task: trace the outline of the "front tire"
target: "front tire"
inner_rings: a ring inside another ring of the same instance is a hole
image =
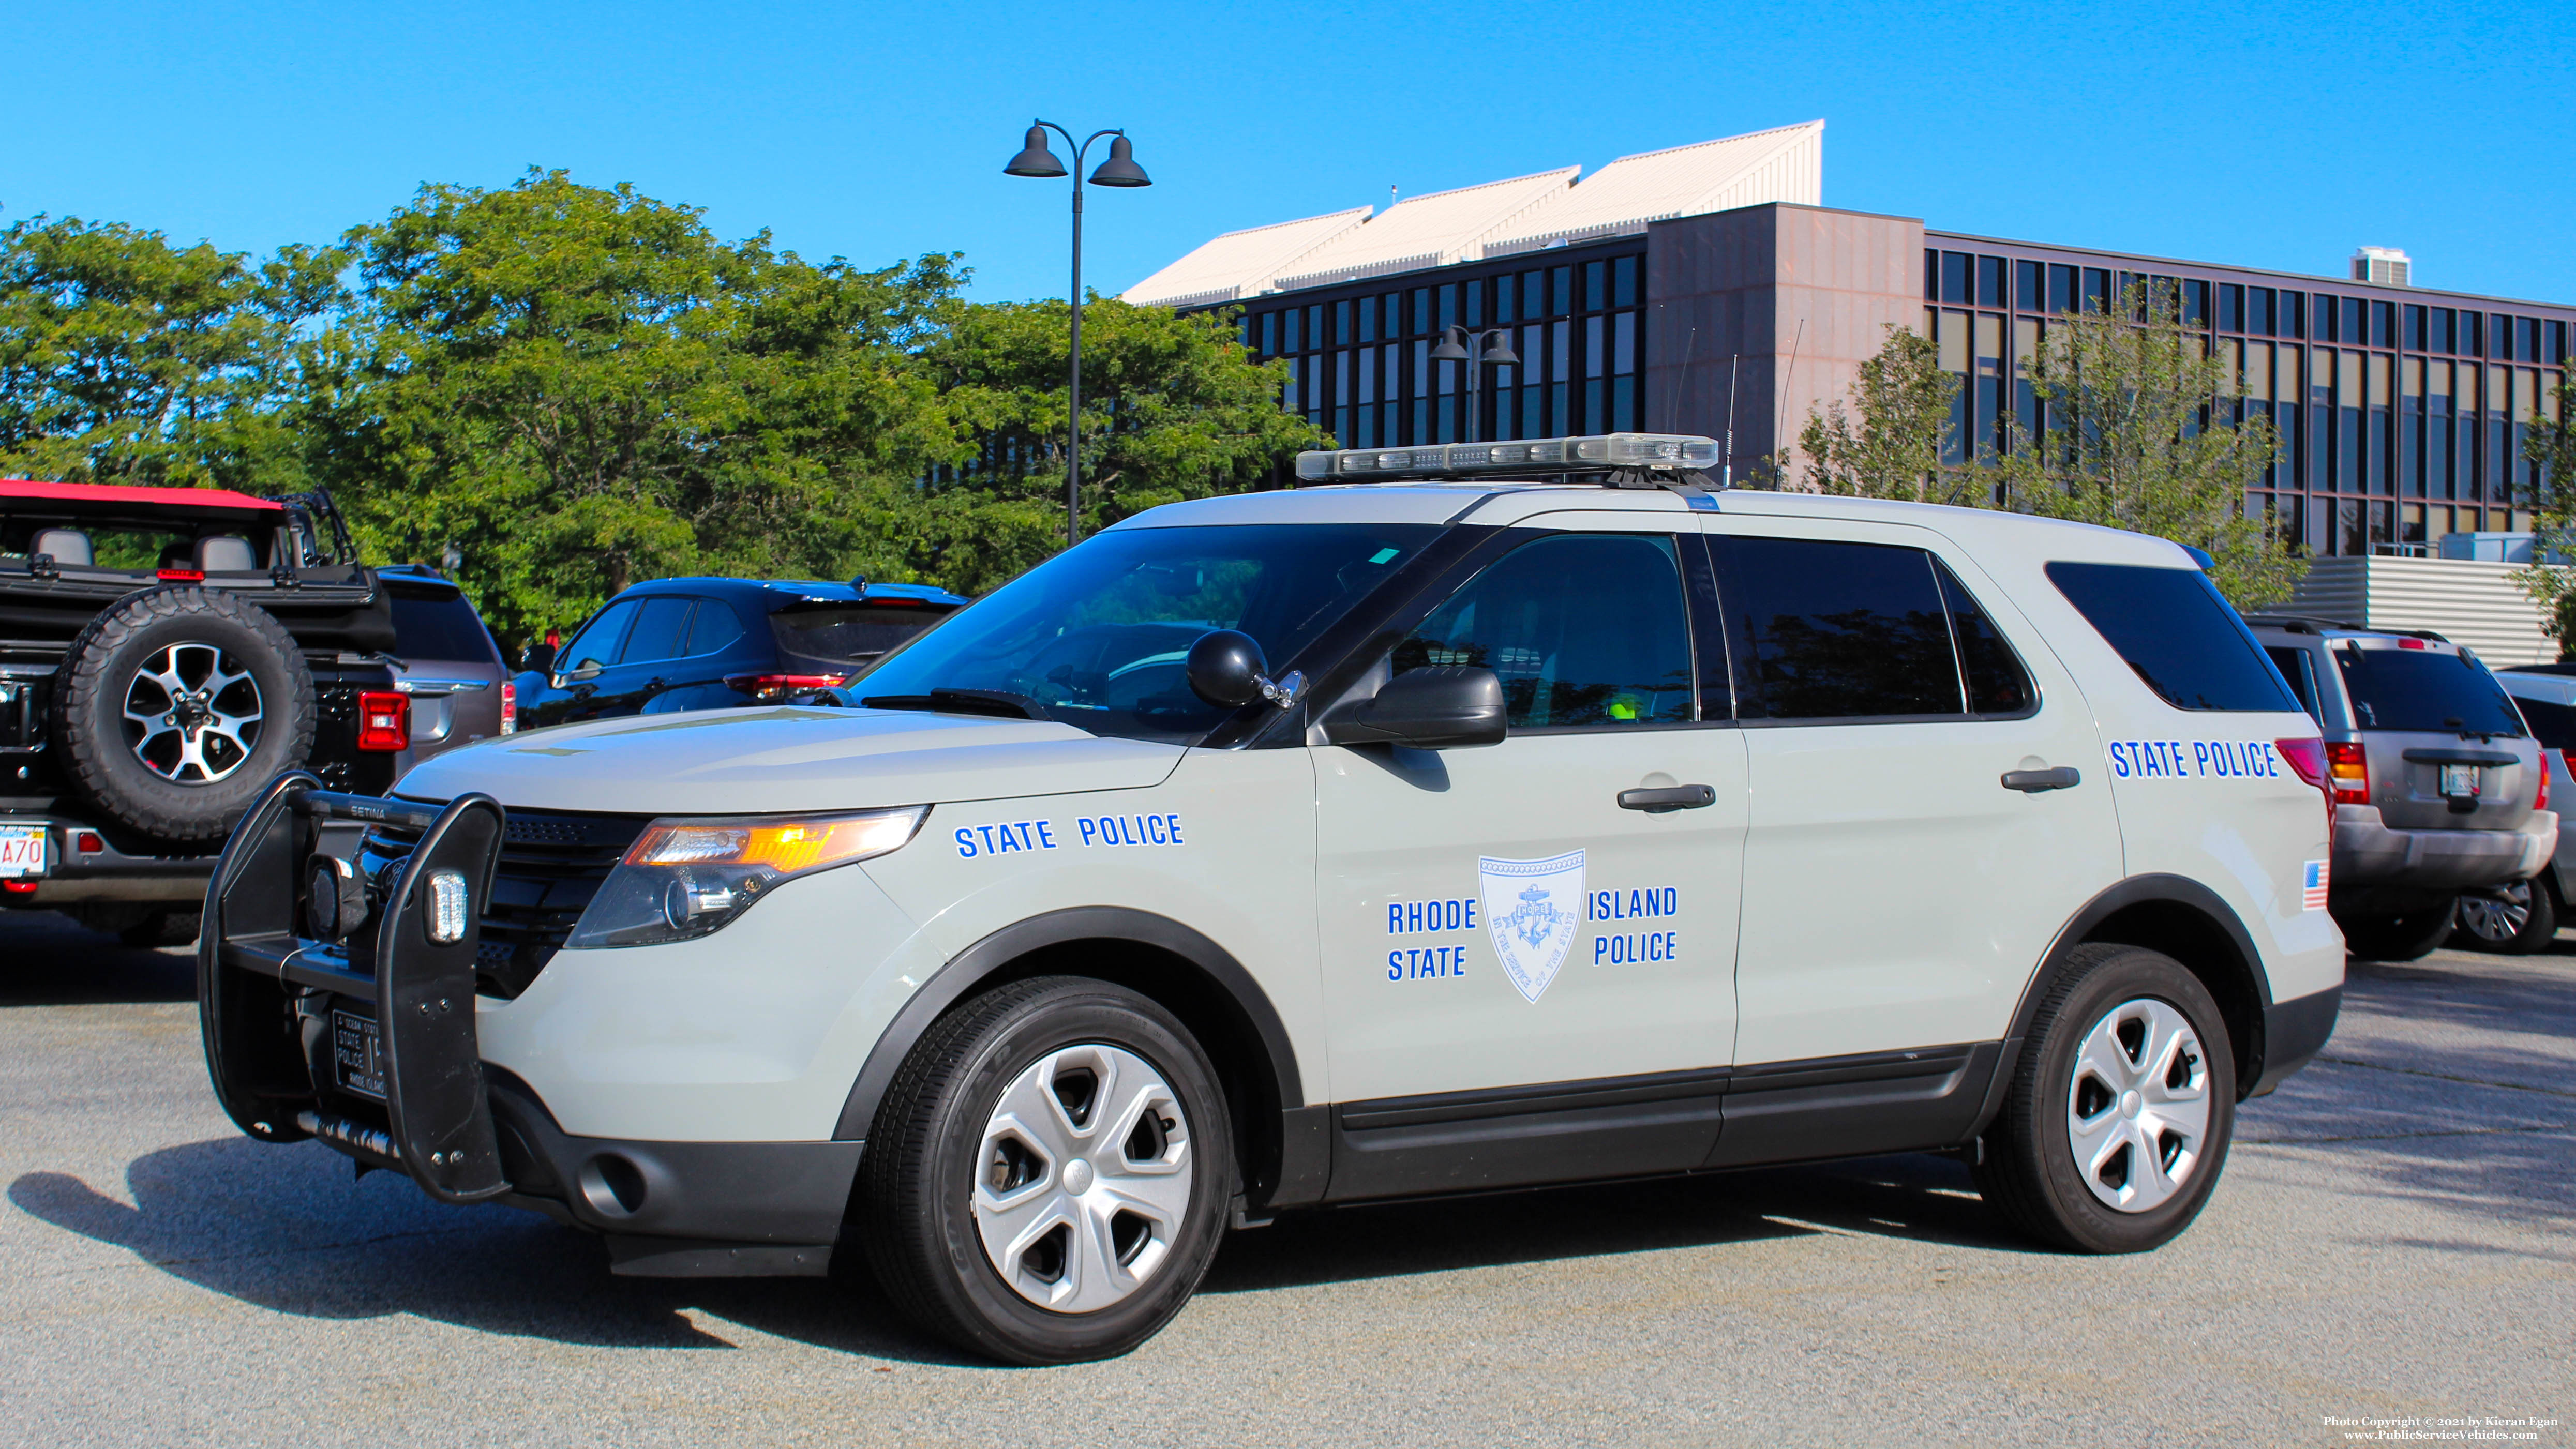
[[[2140,947],[2098,943],[2078,947],[2032,1022],[2001,1112],[1981,1142],[1974,1176],[1985,1199],[2017,1230],[2052,1247],[2091,1253],[2136,1253],[2161,1246],[2193,1222],[2215,1187],[2232,1135],[2235,1088],[2232,1046],[2216,1004],[2204,986],[2174,959]]]
[[[2507,955],[2535,954],[2549,949],[2555,939],[2558,922],[2556,891],[2544,876],[2508,883],[2482,891],[2461,894],[2457,903],[2457,926],[2450,943],[2460,948]]]
[[[887,1298],[926,1333],[1006,1362],[1047,1365],[1123,1355],[1161,1329],[1194,1292],[1219,1246],[1235,1176],[1228,1111],[1211,1065],[1186,1028],[1154,1002],[1122,987],[1084,978],[1046,977],[1011,984],[961,1005],[933,1026],[908,1055],[876,1116],[862,1161],[853,1229]]]
[[[2349,953],[2358,959],[2403,963],[2419,959],[2441,946],[2451,933],[2455,901],[2447,898],[2440,903],[2394,914],[2335,916],[2336,922],[2346,938]]]

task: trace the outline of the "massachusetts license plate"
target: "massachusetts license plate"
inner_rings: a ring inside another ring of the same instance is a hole
[[[383,1101],[386,1097],[381,1027],[373,1017],[342,1009],[334,1009],[332,1016],[333,1058],[336,1080],[341,1090]]]
[[[45,876],[47,864],[47,828],[41,825],[0,825],[0,878],[28,878]]]
[[[2440,767],[2440,793],[2446,797],[2476,797],[2479,793],[2479,767],[2471,764],[2445,764]]]

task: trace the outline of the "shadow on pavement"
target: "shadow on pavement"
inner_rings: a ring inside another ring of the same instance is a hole
[[[126,947],[116,936],[93,933],[54,911],[0,910],[0,1007],[194,1001],[195,997],[195,961],[192,949],[155,950]]]

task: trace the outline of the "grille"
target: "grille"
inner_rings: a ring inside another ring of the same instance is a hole
[[[508,810],[504,841],[490,896],[483,909],[477,964],[478,990],[508,1000],[525,991],[560,947],[608,874],[647,824],[650,817]],[[360,866],[373,879],[405,858],[418,841],[419,831],[383,824],[368,831]]]

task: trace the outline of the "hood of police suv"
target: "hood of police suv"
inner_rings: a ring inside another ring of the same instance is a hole
[[[923,712],[781,706],[608,719],[491,739],[437,756],[403,776],[394,793],[411,799],[443,801],[468,792],[484,792],[509,807],[621,814],[744,814],[899,806],[1148,787],[1166,779],[1184,751],[1182,746],[1095,736],[1059,722]]]

